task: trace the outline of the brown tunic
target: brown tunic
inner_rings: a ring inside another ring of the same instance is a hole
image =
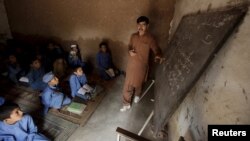
[[[123,94],[123,101],[125,105],[127,105],[132,102],[131,101],[131,97],[133,93],[134,91],[136,96],[140,96],[141,92],[141,88],[143,83],[144,82],[148,67],[148,62],[150,50],[152,50],[153,51],[155,55],[160,55],[160,49],[157,44],[156,41],[150,33],[147,33],[140,37],[138,32],[133,34],[132,33],[129,45],[129,50],[134,49],[136,53],[136,55],[134,56],[130,56],[129,54],[126,72],[126,76],[124,85]]]

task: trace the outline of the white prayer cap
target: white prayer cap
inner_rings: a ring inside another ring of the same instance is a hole
[[[54,77],[54,74],[51,72],[48,73],[43,76],[43,82],[47,83],[51,81]]]
[[[78,46],[75,44],[70,45],[71,48],[74,48]]]

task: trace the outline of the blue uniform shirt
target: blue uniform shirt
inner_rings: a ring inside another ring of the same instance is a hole
[[[68,62],[71,67],[79,66],[84,67],[85,67],[85,63],[81,60],[82,59],[77,56],[75,56],[69,55],[68,58]]]
[[[0,140],[3,141],[49,141],[49,139],[43,135],[39,133],[38,134],[37,127],[34,123],[32,117],[28,115],[24,115],[21,120],[17,122],[14,124],[10,125],[2,121],[0,121]]]
[[[60,109],[62,106],[67,105],[71,103],[71,99],[67,97],[67,96],[62,93],[58,91],[57,87],[53,87],[48,85],[44,90],[42,93],[42,105],[43,103],[45,107],[44,108],[44,113],[47,113],[48,109],[51,108]]]
[[[3,97],[0,97],[0,106],[4,104],[5,100]]]
[[[70,81],[69,79],[71,91],[71,96],[74,97],[76,96],[78,91],[83,85],[87,84],[87,79],[84,73],[82,76],[78,76],[74,74],[73,73],[70,77]]]
[[[31,69],[27,75],[28,79],[29,79],[29,83],[32,89],[39,90],[44,90],[47,85],[47,84],[42,81],[42,77],[44,76],[45,72],[43,68],[39,68],[41,69]]]
[[[110,53],[108,53],[98,52],[97,56],[96,56],[98,68],[102,70],[105,70],[112,67],[112,59]]]
[[[11,81],[15,82],[13,83],[18,83],[17,77],[17,73],[18,75],[21,71],[22,73],[22,71],[21,67],[17,64],[9,64],[8,67],[8,75]]]

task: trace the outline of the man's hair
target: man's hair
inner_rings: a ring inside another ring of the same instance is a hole
[[[145,16],[139,16],[141,17],[137,18],[137,23],[144,22],[147,24],[149,24],[149,18]]]
[[[17,108],[20,108],[18,104],[11,102],[5,102],[4,104],[0,106],[0,120],[4,120],[8,118],[10,118],[10,116],[13,110]]]

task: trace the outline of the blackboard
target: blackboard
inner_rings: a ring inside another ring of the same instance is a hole
[[[155,106],[154,110],[155,112],[153,124],[154,129],[156,133],[163,129],[172,115],[186,96],[189,91],[201,75],[213,58],[215,53],[221,48],[223,44],[243,18],[248,8],[242,7],[234,7],[234,8],[217,11],[205,12],[193,14],[188,15],[183,17],[173,37],[169,44],[167,49],[163,51],[164,56],[167,60],[161,65],[157,68],[156,72],[155,95]]]

